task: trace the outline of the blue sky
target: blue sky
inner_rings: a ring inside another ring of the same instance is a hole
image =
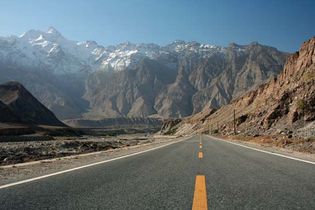
[[[151,42],[163,45],[177,39],[189,41],[195,41],[226,46],[232,42],[246,44],[255,41],[268,45],[274,46],[281,50],[288,51],[297,51],[302,42],[315,35],[315,0],[205,0],[0,0],[0,35],[4,36],[13,34],[19,35],[30,29],[38,29],[45,30],[50,26],[54,26],[67,38],[80,41],[87,40],[94,40],[106,46],[127,41],[138,43],[146,43]]]

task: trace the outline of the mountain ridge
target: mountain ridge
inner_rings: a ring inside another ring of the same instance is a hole
[[[19,37],[0,38],[0,82],[16,80],[24,84],[38,99],[61,119],[82,118],[89,118],[94,119],[118,117],[159,117],[163,118],[182,117],[199,112],[207,103],[214,108],[222,106],[240,94],[252,88],[277,75],[282,68],[287,54],[279,51],[275,48],[253,43],[246,45],[231,44],[227,47],[223,47],[195,42],[175,41],[167,45],[123,43],[115,46],[104,47],[93,41],[79,42],[69,40],[65,38],[55,28],[51,28],[47,31],[30,30]]]

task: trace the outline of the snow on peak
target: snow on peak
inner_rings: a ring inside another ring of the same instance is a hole
[[[136,65],[139,61],[145,57],[149,57],[151,59],[157,59],[161,57],[165,58],[168,54],[180,55],[184,55],[193,53],[202,57],[210,56],[214,53],[222,53],[226,48],[208,44],[201,44],[197,42],[186,42],[181,40],[177,40],[165,46],[161,46],[152,43],[144,44],[143,43],[137,44],[127,42],[116,45],[105,47],[94,41],[86,41],[82,42],[72,41],[64,38],[60,32],[53,27],[49,27],[47,31],[34,30],[30,30],[26,32],[19,37],[16,37],[16,48],[24,57],[25,63],[32,63],[25,60],[36,60],[35,64],[43,63],[57,73],[74,72],[78,72],[83,69],[94,70],[105,70],[109,69],[117,71],[123,70]]]
[[[38,38],[41,34],[42,32],[38,30],[34,30],[32,29],[24,33],[20,36],[18,37],[25,40],[30,40],[28,41]]]
[[[44,40],[44,38],[42,34],[34,41],[36,42]]]
[[[61,34],[61,33],[56,30],[55,28],[51,27],[50,27],[47,32],[32,29],[22,34],[19,38],[30,42],[35,42],[39,40],[40,39],[47,39],[47,41],[55,41],[59,39],[59,40],[64,39]]]
[[[52,26],[48,28],[47,33],[50,34],[61,35],[61,33],[53,27]]]
[[[97,42],[88,40],[88,41],[81,42],[77,42],[77,45],[80,46],[84,46],[86,48],[93,49],[98,48],[103,46],[99,46]]]

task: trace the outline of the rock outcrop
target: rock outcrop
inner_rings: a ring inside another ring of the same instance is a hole
[[[70,126],[76,127],[91,128],[106,128],[111,127],[115,128],[126,127],[134,128],[143,127],[153,127],[158,128],[162,125],[162,121],[158,119],[152,118],[104,118],[106,119],[98,120],[94,120],[76,119],[66,120],[65,123]]]
[[[160,133],[164,135],[171,135],[175,133],[178,128],[178,127],[182,121],[181,119],[167,119],[169,120],[165,120],[161,128]]]

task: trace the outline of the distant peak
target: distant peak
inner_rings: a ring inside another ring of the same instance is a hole
[[[25,88],[24,87],[22,84],[16,81],[9,81],[3,84],[0,84],[0,88],[4,88],[12,90],[15,90],[24,91]]]
[[[187,43],[183,40],[176,39],[178,40],[174,40],[171,44],[185,44]]]
[[[250,45],[260,45],[258,41],[253,41],[255,42],[251,42]]]
[[[78,42],[77,45],[82,45],[86,47],[87,48],[94,48],[98,47],[98,43],[95,41],[88,40],[83,42]]]
[[[32,39],[37,38],[41,33],[41,31],[32,29],[27,31],[18,37],[21,37],[19,38]]]
[[[92,40],[87,40],[86,43],[90,44],[97,45],[97,42]]]
[[[48,35],[49,37],[53,37],[57,38],[58,37],[62,37],[61,33],[58,31],[53,27],[49,27],[47,31],[45,32],[40,30],[36,30],[32,29],[24,33],[20,36],[18,37],[28,40],[33,40],[37,39],[41,36],[42,37],[44,37]]]
[[[229,47],[240,47],[240,45],[234,42],[233,42],[229,44]]]
[[[54,27],[50,26],[47,31],[47,33],[59,33]]]

